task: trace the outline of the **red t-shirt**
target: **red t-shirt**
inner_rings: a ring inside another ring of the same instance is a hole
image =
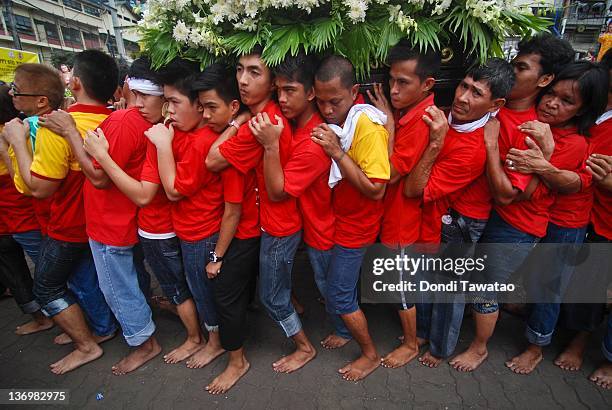
[[[447,212],[451,197],[467,187],[483,174],[486,162],[486,152],[484,142],[484,127],[468,133],[460,133],[451,127],[447,133],[443,147],[434,164],[427,184],[424,190],[420,239],[420,243],[439,243],[441,235],[441,217]]]
[[[541,238],[546,235],[547,228],[556,194],[549,189],[544,184],[540,182],[529,200],[520,201],[504,206],[495,205],[495,209],[506,222],[521,231]],[[555,142],[555,147],[550,160],[551,164],[560,169],[568,170],[579,170],[584,160],[588,147],[584,137],[576,133],[576,129],[564,129],[552,128],[553,137]],[[560,210],[564,207],[562,199]]]
[[[9,174],[0,175],[0,234],[10,234],[19,233],[41,229],[34,212],[32,197],[25,196],[18,192]]]
[[[220,174],[209,172],[205,165],[205,159],[212,145],[218,137],[217,133],[206,126],[188,133],[176,130],[172,146],[176,165],[176,173],[174,188],[184,197],[172,205],[172,221],[176,234],[181,240],[190,241],[197,241],[207,238],[219,231],[223,212],[223,192]]]
[[[245,175],[234,168],[230,166],[221,172],[221,178],[223,186],[223,194],[225,202],[237,204],[240,203],[242,207],[240,220],[236,230],[235,237],[239,239],[248,239],[258,237],[262,234],[259,223],[259,214],[256,183],[256,179],[254,171],[250,171]]]
[[[525,143],[525,139],[526,135],[518,130],[518,126],[527,121],[537,120],[537,115],[534,107],[524,111],[515,111],[502,107],[497,115],[500,125],[500,134],[498,140],[498,144],[500,156],[500,161],[505,162],[508,151],[512,148],[523,150],[528,148]],[[486,175],[484,174],[469,187],[460,195],[452,201],[452,207],[461,214],[474,219],[488,219],[492,206],[492,197]],[[517,171],[512,171],[504,167],[505,172],[514,187],[523,192],[531,181],[532,175],[527,174],[523,174]]]
[[[298,199],[298,205],[303,218],[304,242],[315,249],[326,250],[333,248],[334,228],[334,215],[332,207],[332,191],[328,184],[329,173],[331,165],[331,159],[326,155],[321,146],[313,142],[311,138],[311,132],[314,127],[324,122],[318,113],[315,113],[303,128],[294,130],[292,154],[284,167],[284,191],[293,197]]]
[[[32,198],[32,205],[37,222],[40,227],[41,233],[43,236],[47,236],[48,232],[48,227],[50,215],[50,209],[52,196],[48,198],[42,199]]]
[[[220,145],[219,149],[224,158],[233,166],[245,175],[250,170],[255,169],[260,200],[260,220],[262,230],[273,236],[279,237],[292,235],[302,228],[302,220],[297,208],[297,200],[293,197],[275,203],[269,199],[267,194],[263,169],[263,149],[252,134],[247,124],[243,124],[236,135]],[[275,102],[269,101],[261,112],[265,112],[274,121],[276,115],[282,118],[285,125],[279,140],[279,153],[282,168],[286,165],[290,157],[292,145],[292,132],[287,119],[283,117],[281,110]]]
[[[84,192],[87,233],[91,239],[104,244],[114,246],[130,246],[137,243],[137,226],[136,222],[137,206],[112,183],[107,189],[97,189],[87,179],[84,185]],[[132,108],[113,112],[100,126],[109,143],[109,154],[121,169],[134,179],[139,179],[146,154],[147,140],[143,133],[153,125],[141,116],[137,109]]]
[[[142,231],[153,234],[164,234],[174,232],[171,215],[172,204],[168,199],[166,194],[162,186],[158,171],[157,150],[154,144],[148,141],[145,161],[142,168],[140,180],[156,184],[159,186],[157,191],[151,202],[138,210],[138,226]]]
[[[591,215],[591,221],[596,233],[612,241],[612,192],[595,185],[594,188],[594,203]],[[590,148],[590,153],[597,153],[607,155],[612,155],[612,119],[608,119],[607,121],[595,126],[591,129]]]
[[[422,198],[408,198],[403,194],[405,182],[405,177],[419,161],[429,142],[429,127],[422,119],[426,108],[434,104],[434,95],[431,94],[402,117],[396,122],[395,140],[390,162],[401,177],[396,183],[387,186],[384,201],[384,212],[380,237],[383,244],[393,248],[404,247],[418,241],[420,233]]]

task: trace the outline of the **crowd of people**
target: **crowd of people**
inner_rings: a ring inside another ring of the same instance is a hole
[[[77,103],[61,111],[65,86],[58,71],[41,64],[18,65],[13,83],[1,86],[0,191],[0,281],[31,321],[15,329],[20,336],[59,326],[63,331],[54,342],[74,345],[74,351],[50,365],[52,373],[63,374],[102,356],[102,343],[120,332],[132,350],[111,368],[115,375],[130,373],[162,352],[150,304],[150,270],[185,328],[186,341],[162,356],[166,363],[185,362],[188,368],[202,368],[227,351],[228,365],[205,389],[214,395],[228,391],[250,368],[245,351],[247,308],[256,290],[265,310],[295,344],[295,351],[271,364],[275,372],[293,373],[315,358],[316,352],[292,300],[292,266],[297,248],[303,241],[332,330],[320,345],[335,350],[355,340],[362,354],[338,372],[347,381],[361,380],[379,367],[398,368],[418,357],[420,348],[427,346],[418,362],[436,368],[445,358],[458,371],[474,371],[487,357],[487,344],[494,331],[499,314],[498,295],[490,293],[471,300],[404,302],[396,306],[403,332],[398,348],[383,355],[377,350],[358,300],[358,282],[366,249],[376,242],[402,253],[411,253],[413,244],[476,243],[508,244],[501,252],[492,247],[483,277],[503,283],[522,265],[536,243],[610,242],[612,238],[612,89],[609,84],[612,51],[598,63],[574,60],[570,44],[547,33],[522,40],[512,63],[495,58],[469,69],[455,91],[449,113],[435,106],[433,90],[440,67],[439,53],[415,49],[403,40],[389,52],[389,98],[379,83],[361,93],[351,62],[335,54],[319,60],[300,52],[272,68],[265,66],[258,46],[231,66],[217,63],[200,70],[198,64],[178,58],[156,70],[145,56],[133,61],[123,88],[128,108],[114,111],[107,107],[118,86],[118,69],[112,57],[91,49],[77,54],[68,86]],[[565,305],[560,302],[529,304],[525,322],[526,349],[505,363],[511,371],[526,375],[537,367],[561,317],[576,336],[554,363],[565,370],[579,370],[588,337],[604,321],[604,304]],[[612,388],[612,320],[609,316],[602,348],[606,361],[590,378],[601,387]],[[466,352],[454,354],[466,307],[471,307],[476,333]],[[562,294],[574,269],[561,254],[552,261]],[[24,254],[36,265],[32,279]]]

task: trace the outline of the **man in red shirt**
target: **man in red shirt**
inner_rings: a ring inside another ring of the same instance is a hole
[[[340,315],[346,326],[361,348],[361,356],[338,371],[346,381],[354,381],[364,379],[380,365],[380,358],[369,333],[367,321],[357,301],[357,287],[362,263],[367,247],[375,241],[378,234],[383,213],[383,197],[390,174],[387,143],[388,133],[383,125],[387,120],[386,115],[372,106],[364,104],[355,104],[358,94],[359,85],[355,83],[354,67],[348,59],[331,55],[322,62],[315,76],[315,92],[319,111],[327,123],[314,127],[311,136],[314,142],[320,145],[333,162],[327,184],[334,187],[332,202],[335,219],[334,245],[326,279],[326,310],[331,314]]]
[[[441,240],[442,216],[447,211],[451,197],[458,194],[484,173],[486,158],[484,143],[484,126],[493,113],[501,108],[514,83],[514,77],[511,65],[502,59],[491,59],[483,65],[470,70],[457,88],[448,120],[449,129],[446,135],[431,132],[429,142],[420,159],[406,179],[404,186],[404,194],[410,198],[422,198],[422,221],[419,241],[423,243],[439,244]],[[446,294],[424,294],[424,300],[433,299],[433,303],[417,303],[417,326],[419,337],[429,341],[429,350],[420,360],[425,366],[436,367],[443,357],[450,355],[454,349],[461,324],[463,306],[460,300],[445,300]],[[438,109],[427,109],[434,122],[442,116]],[[435,272],[420,272],[421,276]]]
[[[206,160],[207,169],[218,172],[231,165],[244,174],[255,168],[260,199],[260,218],[262,231],[259,268],[259,290],[260,298],[271,318],[279,324],[287,337],[291,337],[296,344],[296,352],[273,363],[274,371],[288,373],[297,370],[315,357],[316,352],[305,333],[298,315],[291,301],[291,274],[293,259],[301,238],[302,219],[298,210],[296,198],[291,196],[276,202],[269,196],[264,171],[264,150],[253,134],[248,124],[243,124],[235,136],[229,139],[221,138],[213,145]],[[272,93],[274,86],[272,73],[260,57],[261,49],[257,48],[249,54],[242,56],[238,62],[236,75],[242,102],[247,105],[252,115],[267,115],[269,120],[279,118],[286,123],[278,106],[272,99]],[[278,147],[281,165],[286,164],[290,157],[292,146],[292,135],[291,128],[287,126],[282,129],[278,143]]]
[[[266,114],[256,118],[250,129],[264,148],[264,172],[268,194],[271,199],[277,201],[292,197],[297,198],[303,221],[304,240],[318,289],[323,297],[326,293],[326,276],[331,258],[331,249],[333,245],[334,223],[331,189],[328,184],[328,179],[331,161],[320,146],[314,143],[310,137],[312,129],[323,122],[316,107],[313,83],[316,66],[313,58],[301,53],[294,57],[290,56],[274,69],[279,105],[284,116],[289,120],[290,124],[273,125]],[[320,342],[323,347],[332,349],[344,346],[352,337],[340,317],[334,314],[329,314],[335,331]],[[291,126],[293,133],[293,145],[291,154],[285,166],[281,165],[278,147],[278,139],[284,126]]]
[[[412,48],[407,42],[402,42],[389,51],[391,109],[380,87],[375,88],[375,94],[370,96],[376,106],[387,113],[388,119],[386,127],[389,132],[389,155],[391,170],[391,177],[385,194],[384,209],[380,239],[383,244],[392,249],[399,249],[401,258],[410,251],[407,247],[417,242],[420,234],[422,198],[408,198],[403,192],[406,178],[419,160],[429,143],[430,122],[425,110],[434,105],[433,89],[436,74],[440,66],[440,58],[438,54],[431,51],[424,53]],[[401,345],[383,358],[382,365],[386,367],[395,368],[403,366],[413,359],[418,353],[416,321],[416,310],[413,303],[407,303],[402,291],[402,301],[398,310],[403,331],[403,341]],[[399,281],[403,280],[404,272],[400,272]],[[395,109],[395,122],[394,117],[392,109]],[[445,133],[446,129],[440,131]]]

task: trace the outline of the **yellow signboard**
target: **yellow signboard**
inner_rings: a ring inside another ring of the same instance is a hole
[[[18,65],[26,63],[39,63],[39,59],[38,54],[24,51],[0,47],[0,80],[7,82],[13,81],[14,77],[14,71]]]

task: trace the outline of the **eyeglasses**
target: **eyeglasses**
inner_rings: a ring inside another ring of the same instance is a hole
[[[16,86],[14,82],[12,82],[9,84],[10,88],[11,93],[12,91],[12,96],[16,97],[23,96],[44,96],[44,94],[24,93],[22,93],[18,92]]]

